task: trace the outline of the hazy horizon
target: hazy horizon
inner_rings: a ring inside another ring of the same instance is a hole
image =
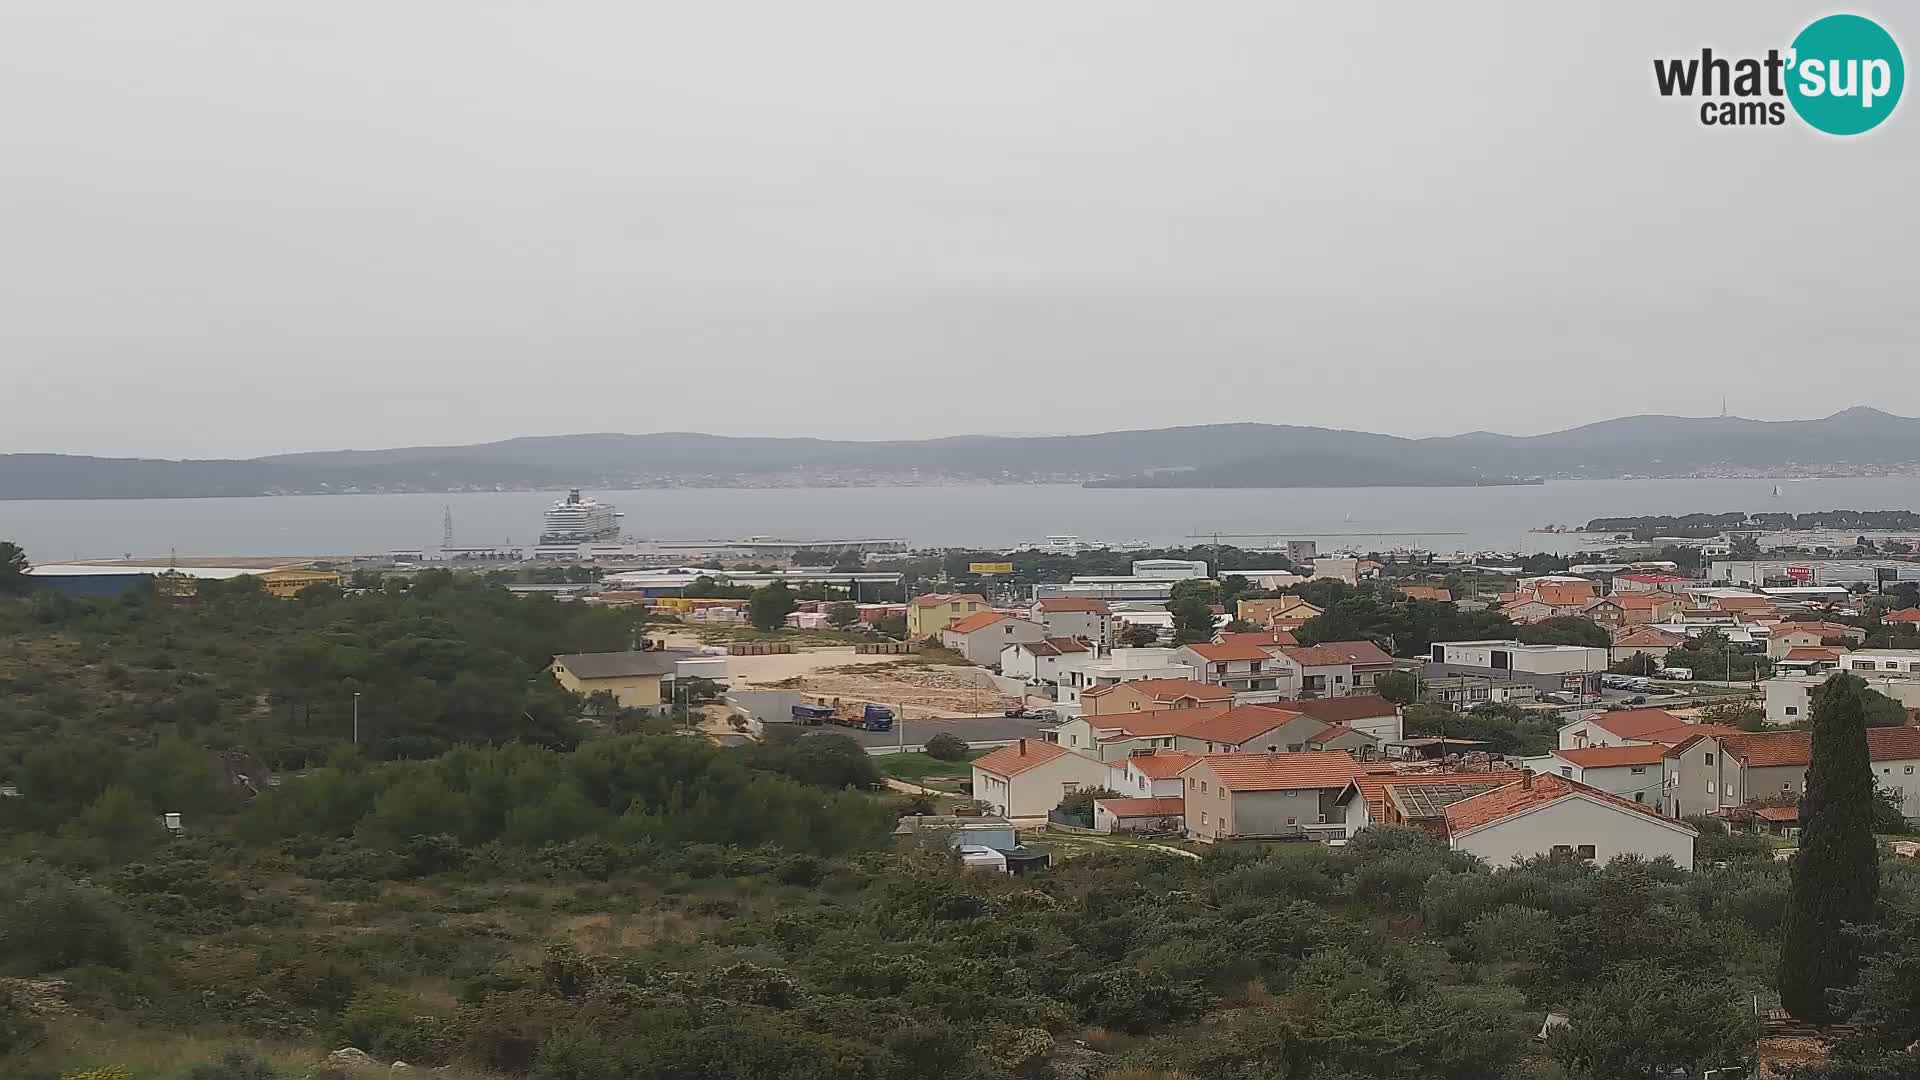
[[[1915,102],[1868,135],[1836,140],[1795,125],[1717,130],[1653,88],[1654,57],[1765,52],[1831,8],[1821,4],[1284,6],[1246,0],[936,7],[866,0],[517,4],[447,0],[264,7],[239,0],[12,6],[0,50],[0,126],[8,132],[9,178],[0,188],[0,347],[11,404],[0,451],[173,458],[241,458],[315,450],[468,444],[544,434],[675,431],[869,440],[1015,432],[1073,434],[1229,422],[1283,423],[1424,437],[1481,430],[1528,436],[1636,413],[1810,419],[1861,403],[1920,416],[1920,382],[1906,377],[1919,324],[1906,236],[1919,235]],[[1920,18],[1904,5],[1857,5],[1912,48]]]

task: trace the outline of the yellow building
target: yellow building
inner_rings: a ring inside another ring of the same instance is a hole
[[[308,587],[319,585],[338,587],[343,583],[339,572],[298,567],[284,567],[263,572],[258,575],[266,592],[277,598],[292,598]]]
[[[937,634],[954,619],[989,610],[990,606],[982,594],[928,594],[913,598],[908,607],[906,616],[908,639],[917,641]]]
[[[1296,595],[1284,595],[1276,598],[1243,599],[1236,602],[1236,619],[1267,628],[1292,629],[1322,613],[1321,609]]]
[[[621,707],[659,711],[667,701],[663,689],[663,682],[672,678],[677,660],[687,654],[662,651],[617,652],[555,655],[548,669],[563,688],[586,697],[602,691],[610,693]]]

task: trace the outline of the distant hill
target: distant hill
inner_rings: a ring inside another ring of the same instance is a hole
[[[1241,423],[1046,437],[965,436],[925,440],[866,442],[818,439],[728,437],[684,432],[539,436],[474,445],[296,453],[245,460],[166,461],[35,454],[0,455],[0,499],[188,497],[367,491],[414,491],[824,483],[859,484],[956,481],[1081,482],[1110,487],[1450,486],[1511,483],[1543,477],[1683,476],[1718,470],[1750,472],[1883,468],[1920,463],[1920,421],[1861,406],[1815,420],[1772,422],[1736,418],[1626,417],[1544,435],[1519,437],[1485,432],[1421,439],[1305,426]]]

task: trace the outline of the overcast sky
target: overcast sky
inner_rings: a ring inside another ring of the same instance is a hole
[[[1828,4],[1322,4],[1007,0],[854,2],[333,0],[323,3],[0,0],[0,450],[200,457],[485,440],[524,434],[673,430],[854,437],[1075,432],[1251,419],[1426,435],[1482,428],[1529,434],[1641,411],[1799,418],[1863,403],[1917,415],[1919,101],[1867,136],[1832,140],[1800,126],[1716,130],[1653,90],[1653,57],[1781,48]],[[1879,18],[1918,57],[1920,12],[1887,2],[1850,9]]]

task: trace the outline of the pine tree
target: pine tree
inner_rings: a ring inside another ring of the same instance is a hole
[[[1835,674],[1814,693],[1811,723],[1811,760],[1800,808],[1802,830],[1800,850],[1793,863],[1777,980],[1784,1009],[1798,1019],[1820,1023],[1834,1019],[1829,991],[1849,987],[1857,976],[1859,956],[1855,941],[1844,931],[1847,924],[1865,924],[1874,920],[1879,884],[1876,846],[1873,833],[1875,784],[1866,741],[1866,684],[1855,675]]]

